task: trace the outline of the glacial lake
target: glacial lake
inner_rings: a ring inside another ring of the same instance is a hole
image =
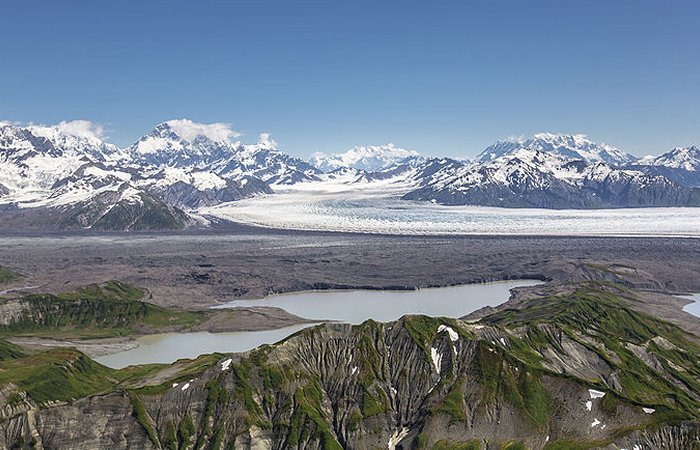
[[[680,296],[683,298],[693,300],[695,301],[684,306],[683,310],[697,317],[700,317],[700,292],[695,294]]]
[[[369,319],[385,322],[395,320],[406,314],[421,314],[431,316],[461,317],[485,306],[496,306],[508,300],[511,288],[537,285],[543,282],[535,280],[517,280],[402,291],[353,290],[349,291],[310,291],[288,294],[274,295],[258,300],[233,301],[215,308],[235,308],[257,306],[269,306],[280,307],[297,316],[320,321],[336,321],[357,324]],[[225,353],[245,352],[263,344],[275,343],[311,324],[300,324],[279,329],[249,332],[217,333],[202,332],[186,333],[171,333],[145,336],[136,339],[137,348],[96,358],[100,363],[113,368],[121,368],[130,365],[152,363],[171,363],[182,358],[193,358],[203,354],[218,352]]]

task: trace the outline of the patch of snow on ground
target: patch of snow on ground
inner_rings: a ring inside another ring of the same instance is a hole
[[[454,342],[458,341],[459,337],[458,333],[451,328],[451,327],[444,325],[440,325],[438,328],[438,333],[443,333],[441,332],[446,331],[449,333],[450,339]]]
[[[593,419],[595,420],[591,423],[591,427],[595,427],[601,424],[601,422],[597,419]]]
[[[182,386],[181,390],[184,391],[188,389],[190,387],[190,383],[189,382],[187,383],[186,384]]]
[[[655,409],[651,408],[642,408],[645,413],[650,414],[654,413],[655,411]]]
[[[589,389],[588,391],[591,399],[595,399],[604,397],[605,393],[603,392],[592,389]]]
[[[592,402],[591,400],[587,400],[585,404],[588,411],[591,411],[592,409]]]
[[[359,370],[357,366],[353,366],[351,370],[351,374],[353,375]]]
[[[431,356],[435,369],[438,374],[440,373],[442,355],[439,353],[437,348],[432,347],[431,350]]]
[[[388,442],[387,450],[395,450],[396,446],[403,438],[407,436],[409,429],[404,427],[401,431],[397,431],[393,433]]]
[[[221,362],[221,370],[223,371],[227,370],[232,362],[232,359],[230,358]]]

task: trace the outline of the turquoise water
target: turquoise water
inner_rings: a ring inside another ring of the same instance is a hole
[[[380,291],[364,290],[342,291],[314,291],[272,296],[259,300],[235,301],[217,308],[230,308],[256,306],[273,306],[280,307],[298,316],[321,321],[330,320],[361,324],[364,320],[391,321],[407,314],[422,314],[432,316],[461,317],[485,306],[495,306],[508,300],[511,288],[541,284],[538,280],[518,280],[406,291]],[[96,361],[113,368],[121,368],[130,365],[152,363],[171,363],[182,358],[193,358],[202,354],[218,352],[227,353],[244,352],[264,344],[277,342],[310,325],[301,324],[274,330],[227,333],[210,333],[206,332],[161,334],[141,337],[135,340],[140,345],[133,349],[97,358]]]

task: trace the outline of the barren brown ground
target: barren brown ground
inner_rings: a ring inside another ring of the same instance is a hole
[[[610,279],[623,279],[638,288],[667,292],[700,292],[700,240],[666,238],[507,237],[419,237],[291,232],[274,232],[254,228],[243,227],[225,232],[211,233],[11,236],[0,236],[0,265],[8,266],[27,275],[19,284],[41,286],[36,290],[52,292],[69,290],[85,284],[115,279],[146,288],[152,303],[195,310],[239,298],[259,298],[271,293],[332,288],[406,289],[518,278],[534,278],[557,281],[601,276],[606,272]]]

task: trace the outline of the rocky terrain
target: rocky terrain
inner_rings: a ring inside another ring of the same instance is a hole
[[[325,233],[285,233],[242,228],[217,235],[207,234],[12,237],[0,244],[3,263],[0,278],[5,294],[0,331],[0,446],[20,448],[438,448],[656,448],[687,449],[697,445],[700,401],[699,320],[680,310],[686,301],[668,293],[699,292],[700,252],[695,239],[483,237],[412,238],[388,236],[359,236]],[[407,316],[394,323],[328,324],[306,329],[280,343],[243,354],[214,354],[169,365],[147,365],[115,370],[97,364],[79,350],[60,347],[76,343],[87,351],[85,336],[108,345],[124,345],[118,338],[162,330],[229,330],[241,326],[274,326],[278,313],[202,313],[202,308],[224,299],[311,288],[411,288],[506,278],[541,278],[548,284],[516,290],[508,303],[460,319]],[[109,276],[132,283],[113,282],[81,287]],[[36,342],[49,336],[56,345],[46,347]],[[66,257],[75,261],[69,270],[60,265]],[[28,290],[55,294],[26,294]]]
[[[133,368],[116,371],[99,366],[75,351],[52,351],[29,357],[12,345],[3,344],[0,381],[14,378],[0,390],[3,401],[0,441],[5,447],[62,448],[346,448],[648,448],[689,449],[700,440],[698,338],[669,323],[635,309],[639,294],[623,286],[604,282],[581,282],[559,287],[554,295],[535,295],[516,308],[488,314],[478,322],[410,316],[386,325],[370,321],[358,326],[323,325],[303,331],[278,344],[237,355],[214,355],[165,367]],[[42,375],[38,378],[19,370],[19,366]],[[88,421],[95,426],[80,426]]]
[[[427,161],[424,167],[419,167],[416,176],[418,187],[402,196],[408,200],[427,200],[449,205],[475,205],[563,209],[574,208],[603,208],[665,206],[700,206],[700,193],[697,189],[697,149],[678,149],[653,159],[638,160],[631,155],[613,147],[597,144],[580,135],[555,135],[546,133],[536,135],[530,139],[499,142],[485,149],[472,164],[453,161]]]

